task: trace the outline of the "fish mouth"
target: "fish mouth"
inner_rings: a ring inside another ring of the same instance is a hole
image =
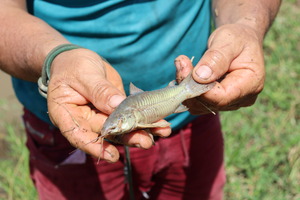
[[[107,129],[102,129],[101,132],[101,136],[104,137],[111,134],[111,128]]]
[[[108,135],[119,135],[120,133],[119,134],[120,130],[119,131],[117,127],[109,127],[111,128],[104,129],[101,131],[101,135],[104,137]]]

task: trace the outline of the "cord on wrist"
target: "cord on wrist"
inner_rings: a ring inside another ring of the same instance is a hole
[[[71,44],[63,44],[61,45],[60,45],[51,50],[46,57],[45,61],[44,62],[42,70],[42,74],[40,78],[38,80],[38,86],[39,92],[43,97],[47,98],[48,85],[50,77],[50,73],[51,65],[54,59],[60,54],[66,51],[73,50],[73,49],[84,48],[82,47],[77,45]]]

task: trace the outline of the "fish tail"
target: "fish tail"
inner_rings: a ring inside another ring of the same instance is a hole
[[[204,93],[208,91],[214,87],[216,83],[215,82],[207,84],[201,84],[195,81],[192,77],[192,71],[180,84],[180,86],[183,86],[185,91],[189,94],[190,98],[192,98],[198,96],[199,96]]]

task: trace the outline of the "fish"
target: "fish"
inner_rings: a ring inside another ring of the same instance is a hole
[[[171,81],[167,87],[161,89],[150,91],[144,91],[135,86],[133,83],[130,83],[130,94],[126,99],[122,101],[105,121],[101,130],[98,138],[104,138],[107,136],[115,136],[128,133],[135,130],[170,126],[170,122],[160,120],[174,113],[179,113],[189,110],[186,106],[182,104],[185,100],[199,96],[213,88],[216,83],[203,84],[197,83],[192,77],[191,72],[180,84],[176,84],[176,81]]]

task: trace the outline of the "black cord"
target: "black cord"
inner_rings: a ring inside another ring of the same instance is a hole
[[[124,174],[129,187],[129,192],[130,200],[135,200],[134,190],[133,187],[132,172],[132,168],[130,158],[130,154],[129,147],[127,146],[123,147],[125,148],[125,159]]]

